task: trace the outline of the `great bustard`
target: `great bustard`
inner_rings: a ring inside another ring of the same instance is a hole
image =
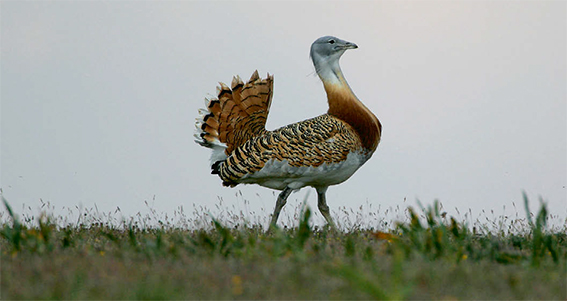
[[[325,194],[329,186],[344,182],[361,166],[370,158],[376,149],[381,137],[381,124],[374,114],[356,97],[343,76],[339,64],[339,59],[346,50],[358,48],[357,45],[331,36],[326,36],[318,39],[312,44],[310,53],[317,73],[323,83],[327,95],[329,108],[326,114],[282,127],[273,131],[266,131],[265,125],[272,98],[273,76],[268,75],[266,79],[260,79],[256,70],[247,83],[243,83],[239,76],[234,77],[230,88],[221,82],[217,90],[217,98],[205,100],[206,109],[201,109],[196,125],[196,143],[212,149],[211,162],[212,174],[218,174],[225,186],[233,187],[239,184],[256,184],[273,189],[282,190],[278,197],[271,221],[271,227],[275,225],[281,210],[291,192],[306,186],[314,187],[318,194],[318,208],[328,223],[334,226],[326,200]]]

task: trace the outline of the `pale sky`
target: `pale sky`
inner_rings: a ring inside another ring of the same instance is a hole
[[[271,213],[276,200],[272,190],[255,185],[223,188],[219,178],[210,174],[208,151],[193,142],[194,120],[206,94],[214,94],[218,80],[228,84],[236,73],[246,80],[256,68],[263,77],[268,72],[275,76],[273,101],[267,126],[269,130],[327,112],[326,95],[308,57],[310,44],[320,36],[332,35],[357,44],[359,49],[347,51],[341,60],[342,71],[357,96],[373,111],[383,124],[382,142],[373,157],[347,182],[329,188],[327,198],[332,214],[341,206],[355,209],[367,203],[384,208],[431,203],[438,198],[448,211],[499,212],[515,203],[523,216],[522,191],[526,191],[535,210],[540,196],[548,202],[551,213],[567,218],[567,87],[566,38],[567,2],[517,1],[256,2],[184,1],[177,2],[131,1],[1,1],[1,184],[3,194],[19,212],[23,205],[38,207],[40,198],[57,208],[83,206],[110,212],[118,206],[126,216],[142,211],[146,200],[159,212],[172,213],[177,207],[192,208],[193,204],[214,207],[220,196],[227,206],[243,207],[242,199],[248,200],[251,210]],[[311,187],[290,196],[285,212],[294,212]],[[309,193],[309,206],[316,208],[316,193]]]

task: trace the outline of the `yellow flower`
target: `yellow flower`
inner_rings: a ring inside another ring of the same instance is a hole
[[[376,232],[374,232],[373,235],[376,239],[381,240],[385,240],[389,242],[393,242],[391,241],[396,237],[392,234],[379,231]]]
[[[235,295],[242,295],[243,292],[242,281],[241,277],[238,275],[233,275],[231,280],[232,286],[232,294]]]

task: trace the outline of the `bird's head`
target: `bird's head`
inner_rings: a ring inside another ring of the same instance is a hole
[[[349,49],[355,49],[359,47],[356,44],[346,41],[340,39],[332,36],[325,36],[315,40],[311,47],[310,55],[316,67],[319,65],[335,61],[337,62],[344,52]]]
[[[310,55],[318,75],[325,84],[331,84],[341,82],[345,82],[340,69],[339,60],[342,55],[346,50],[359,48],[356,44],[342,40],[332,36],[326,36],[316,39],[311,47]]]

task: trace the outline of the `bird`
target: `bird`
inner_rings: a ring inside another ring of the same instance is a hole
[[[273,95],[273,76],[268,73],[266,78],[260,78],[257,69],[245,84],[238,75],[234,76],[230,87],[219,81],[216,97],[210,96],[205,98],[205,109],[199,109],[199,115],[196,119],[195,142],[211,150],[210,166],[213,174],[219,176],[224,186],[233,187],[240,184],[256,184],[279,191],[269,228],[275,227],[281,211],[291,193],[305,187],[313,187],[317,192],[317,207],[330,227],[335,228],[335,224],[330,214],[326,199],[326,192],[329,186],[340,184],[350,178],[373,155],[381,139],[382,125],[378,119],[358,98],[348,84],[339,65],[340,58],[347,50],[359,48],[356,44],[330,35],[315,39],[310,48],[310,58],[326,92],[328,105],[327,113],[270,131],[265,127]]]

